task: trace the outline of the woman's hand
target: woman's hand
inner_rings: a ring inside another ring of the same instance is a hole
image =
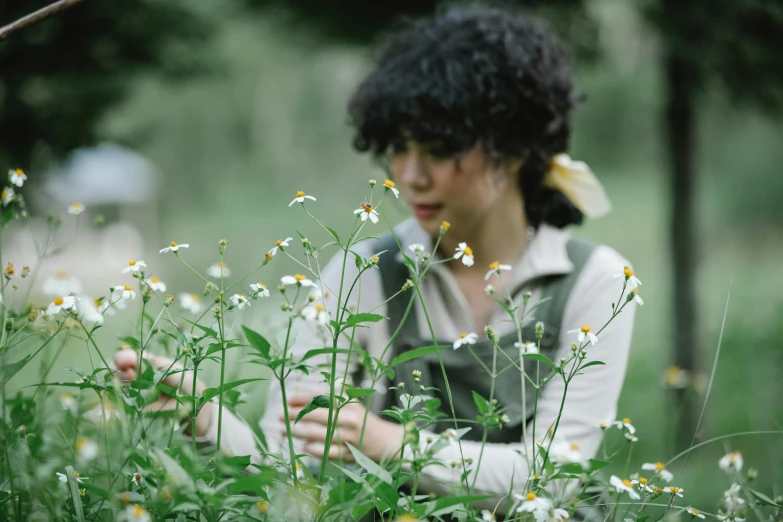
[[[323,457],[328,417],[328,409],[319,408],[307,414],[296,425],[292,424],[299,412],[312,400],[313,394],[298,394],[289,398],[288,403],[289,416],[291,420],[293,436],[305,442],[304,451],[316,457]],[[403,427],[399,424],[384,420],[371,412],[367,412],[367,419],[361,451],[376,462],[396,458],[402,443]],[[352,462],[353,458],[344,441],[358,448],[366,410],[364,406],[358,403],[350,403],[342,407],[337,417],[338,423],[333,435],[333,439],[329,454],[329,459],[341,459]],[[281,431],[283,436],[287,436],[284,425]],[[279,420],[284,421],[283,413]]]
[[[137,378],[138,353],[130,349],[115,352],[114,360],[117,370],[117,376],[122,380],[131,381]],[[181,385],[182,394],[191,394],[193,389],[193,372],[189,370],[184,372],[178,372],[167,376],[161,382],[169,387],[179,390]],[[181,365],[166,357],[144,353],[143,357],[156,371],[182,369]],[[210,428],[212,416],[212,403],[206,402],[200,411],[196,420],[196,436],[203,436]],[[162,392],[157,401],[146,408],[147,411],[175,410],[177,403],[173,398]],[[206,387],[202,382],[196,381],[196,393],[202,394]],[[186,433],[190,433],[191,423],[187,422]],[[180,410],[187,413],[184,407],[180,406]]]

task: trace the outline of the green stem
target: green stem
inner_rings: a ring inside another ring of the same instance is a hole
[[[285,385],[285,363],[287,359],[287,352],[290,339],[290,334],[294,318],[292,315],[289,319],[284,346],[283,357],[283,361],[278,379],[280,385],[283,407],[284,419],[289,450],[289,454],[291,463],[291,471],[293,476],[294,486],[298,488],[299,482],[296,467],[296,454],[294,450],[290,417],[288,407],[287,395]]]

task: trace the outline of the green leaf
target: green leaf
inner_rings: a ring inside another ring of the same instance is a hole
[[[592,361],[580,367],[580,370],[592,366],[600,365],[604,365],[607,364],[601,361]]]
[[[445,346],[434,345],[417,348],[404,352],[395,358],[390,362],[389,367],[392,368],[404,362],[414,359],[422,357],[429,354],[437,352]]]
[[[336,231],[329,227],[324,227],[335,240],[339,246],[341,244],[339,236]]]
[[[484,415],[489,414],[489,406],[486,400],[479,394],[475,391],[472,391],[473,399],[477,407],[479,414]]]
[[[349,316],[345,323],[346,328],[365,322],[378,322],[384,319],[384,316],[378,314],[364,313],[360,313],[358,314],[353,314]]]
[[[66,473],[67,481],[71,495],[76,515],[78,521],[83,522],[85,521],[82,502],[78,484],[76,478],[74,469],[71,465],[65,467]]]
[[[294,422],[295,424],[299,422],[303,416],[318,408],[329,408],[331,403],[330,399],[328,395],[317,395],[311,399],[309,403],[299,413],[296,418]]]
[[[637,522],[645,522],[652,516],[650,515],[643,515],[645,516],[638,517],[636,521]]]
[[[260,381],[263,380],[268,380],[263,378],[251,378],[249,379],[242,379],[234,381],[228,383],[224,383],[222,387],[218,387],[208,388],[203,391],[202,397],[204,401],[208,401],[217,396],[221,393],[221,390],[225,391],[250,382]]]
[[[545,356],[541,354],[524,354],[522,357],[536,360],[545,364],[552,368],[556,373],[560,373],[560,368],[553,363],[550,359]]]
[[[345,442],[351,452],[352,453],[357,464],[366,470],[369,474],[378,478],[387,484],[391,485],[393,480],[391,474],[361,452],[349,443]]]
[[[611,464],[609,463],[611,462],[595,459],[589,459],[590,466],[590,470],[593,471],[599,470]]]
[[[121,341],[128,344],[129,345],[133,348],[138,350],[140,346],[139,341],[136,337],[132,336],[125,336],[120,338]]]
[[[357,398],[367,397],[373,394],[376,391],[373,389],[357,388],[349,387],[344,390],[349,400]]]
[[[0,372],[2,375],[2,385],[4,385],[29,362],[32,357],[32,354],[26,356],[22,359],[18,361],[13,363],[5,364],[0,368]]]
[[[766,495],[760,492],[750,488],[747,488],[750,492],[765,504],[769,505],[773,507],[781,507],[781,505],[776,502]]]
[[[433,502],[428,502],[426,505],[427,507],[424,513],[424,517],[432,517],[450,514],[457,506],[465,504],[469,505],[474,502],[491,498],[491,495],[482,495],[480,496],[451,496],[439,498]]]
[[[346,349],[324,348],[320,348],[318,349],[314,349],[307,351],[303,357],[299,362],[303,362],[313,357],[321,355],[325,355],[345,353],[346,354],[350,353],[350,350]]]
[[[219,336],[216,331],[207,327],[203,326],[199,324],[186,319],[185,320],[186,322],[205,332],[206,334],[215,339],[219,339]]]
[[[250,345],[262,355],[266,359],[270,358],[269,357],[271,345],[265,338],[253,330],[243,325],[242,329]]]
[[[528,315],[530,313],[543,304],[552,299],[551,295],[550,297],[546,297],[541,299],[532,305],[527,311]]]

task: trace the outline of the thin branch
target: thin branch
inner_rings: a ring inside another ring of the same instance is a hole
[[[57,13],[82,1],[83,0],[59,0],[28,15],[0,28],[0,40],[4,40],[12,33],[41,21]]]

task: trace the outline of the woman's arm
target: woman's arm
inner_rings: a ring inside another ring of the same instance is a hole
[[[596,454],[602,439],[601,423],[615,420],[617,404],[624,379],[630,346],[636,303],[632,301],[600,335],[597,345],[587,347],[587,360],[600,360],[607,364],[589,367],[573,379],[569,385],[556,437],[577,445],[583,456],[590,458]],[[591,326],[595,333],[611,317],[609,304],[619,299],[623,280],[613,276],[622,272],[623,266],[628,264],[616,251],[604,246],[597,248],[583,269],[566,306],[562,327],[562,331],[578,328],[584,324]],[[478,467],[481,443],[466,441],[462,443],[462,456],[473,459],[473,469],[479,468],[474,494],[497,494],[497,499],[479,503],[482,508],[493,509],[500,497],[507,494],[512,485],[515,492],[525,492],[530,471],[526,460],[517,453],[524,451],[524,444],[486,444]],[[420,477],[420,490],[447,494],[462,470],[454,470],[451,466],[452,461],[460,462],[460,449],[456,444],[439,451],[436,456],[444,465],[427,467]],[[539,398],[534,440],[542,439],[558,417],[564,392],[563,379],[555,378],[544,387]],[[577,341],[574,336],[563,333],[554,360],[572,355],[570,344]],[[438,435],[422,432],[421,440]],[[475,477],[472,473],[469,478],[471,485]],[[532,423],[527,434],[532,433]]]

